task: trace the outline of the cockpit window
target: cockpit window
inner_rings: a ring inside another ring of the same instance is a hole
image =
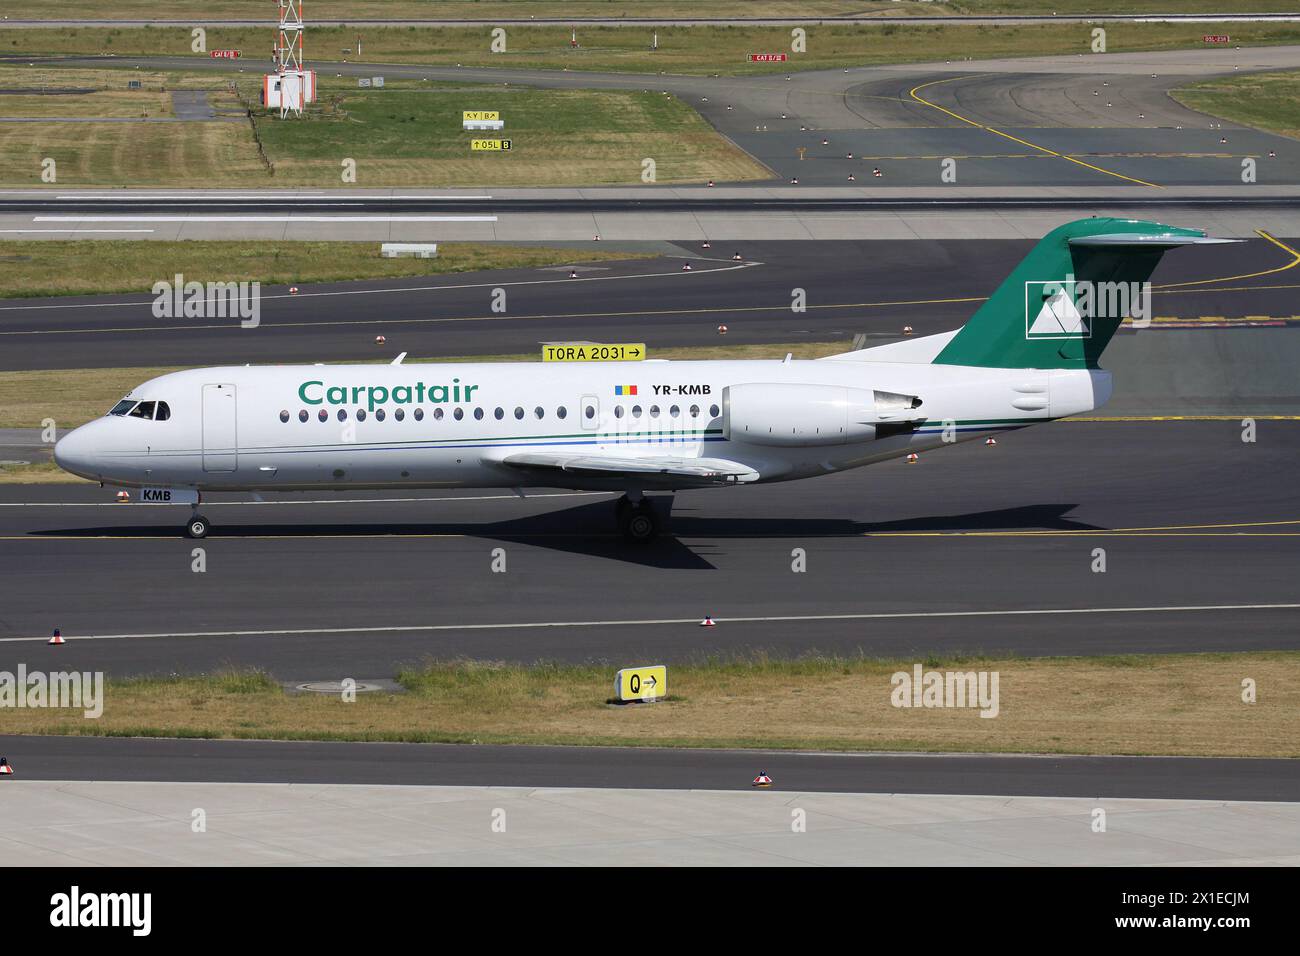
[[[156,402],[150,401],[146,401],[139,404],[129,413],[129,417],[134,417],[153,420]]]
[[[133,400],[123,400],[118,403],[109,411],[108,415],[121,416],[126,415],[137,403]]]
[[[170,408],[166,402],[160,401],[157,404],[154,421],[167,421],[170,417]]]

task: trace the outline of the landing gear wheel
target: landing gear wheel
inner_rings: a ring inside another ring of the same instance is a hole
[[[192,539],[202,539],[206,537],[210,529],[210,525],[208,519],[204,516],[195,513],[190,519],[185,529],[185,536]]]
[[[620,532],[630,541],[643,544],[651,541],[659,534],[659,521],[649,501],[643,501],[637,505],[626,508],[620,508],[619,515]]]

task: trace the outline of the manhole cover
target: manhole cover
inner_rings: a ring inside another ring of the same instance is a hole
[[[344,694],[344,681],[315,681],[290,685],[294,690],[307,693],[314,693],[338,696]],[[357,680],[351,689],[358,693],[372,692],[384,690],[389,691],[395,691],[400,689],[393,681],[383,680],[363,681]]]

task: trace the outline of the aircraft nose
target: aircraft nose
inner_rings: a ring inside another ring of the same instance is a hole
[[[92,437],[87,434],[87,426],[82,426],[66,434],[56,442],[54,450],[54,460],[60,468],[83,477],[91,477],[93,473]]]

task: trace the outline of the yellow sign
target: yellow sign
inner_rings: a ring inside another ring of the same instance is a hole
[[[646,358],[646,346],[642,343],[612,344],[580,343],[568,344],[544,344],[542,356],[544,362],[605,361],[640,361]]]
[[[500,119],[500,111],[466,110],[463,113],[463,122],[484,121],[495,121]]]
[[[646,701],[666,696],[666,666],[661,665],[620,669],[616,675],[616,696],[619,701]]]
[[[498,139],[475,139],[471,140],[471,151],[506,151],[511,149],[511,141]]]

